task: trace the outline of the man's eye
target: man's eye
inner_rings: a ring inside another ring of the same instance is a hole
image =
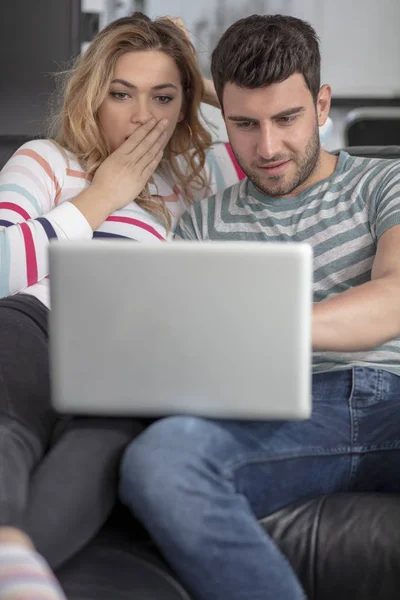
[[[285,116],[280,118],[280,122],[285,125],[291,124],[292,123],[296,120],[297,116],[298,115],[288,115],[290,116]]]
[[[236,124],[238,128],[243,129],[248,129],[252,128],[255,124],[252,122],[248,121],[245,121],[241,122],[237,122]]]

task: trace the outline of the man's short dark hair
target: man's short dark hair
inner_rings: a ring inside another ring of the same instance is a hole
[[[282,82],[295,73],[302,74],[315,102],[320,88],[320,60],[319,40],[315,30],[306,22],[295,17],[279,15],[253,15],[239,20],[230,26],[222,36],[212,54],[211,71],[219,100],[222,107],[222,96],[225,84],[229,82],[241,87],[252,89],[265,87],[271,84]]]

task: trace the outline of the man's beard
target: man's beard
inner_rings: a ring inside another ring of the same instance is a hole
[[[296,189],[308,180],[315,171],[318,165],[320,156],[320,146],[319,129],[317,125],[307,145],[302,159],[291,181],[286,181],[280,175],[272,176],[268,176],[266,183],[263,179],[256,171],[246,165],[243,160],[232,146],[232,149],[238,163],[242,170],[253,184],[263,193],[272,197],[280,197],[289,195]],[[264,161],[263,165],[274,164],[288,160],[288,158],[281,155],[277,155],[268,161]]]

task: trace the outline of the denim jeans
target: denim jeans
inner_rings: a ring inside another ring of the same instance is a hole
[[[357,367],[347,370],[313,375],[313,417],[304,421],[246,422],[215,420],[184,416],[166,418],[154,423],[128,446],[121,463],[120,498],[146,526],[166,558],[194,596],[200,600],[299,600],[306,598],[297,577],[281,552],[260,526],[257,520],[295,501],[335,492],[356,491],[400,492],[400,377],[381,370]]]

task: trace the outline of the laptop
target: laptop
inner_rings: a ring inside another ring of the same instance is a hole
[[[157,417],[176,414],[187,414],[215,418],[242,419],[305,419],[311,414],[311,320],[312,298],[312,251],[309,245],[301,243],[230,242],[176,242],[168,244],[140,244],[119,240],[93,241],[53,241],[49,248],[51,304],[50,321],[50,340],[52,404],[60,413],[72,414]]]

